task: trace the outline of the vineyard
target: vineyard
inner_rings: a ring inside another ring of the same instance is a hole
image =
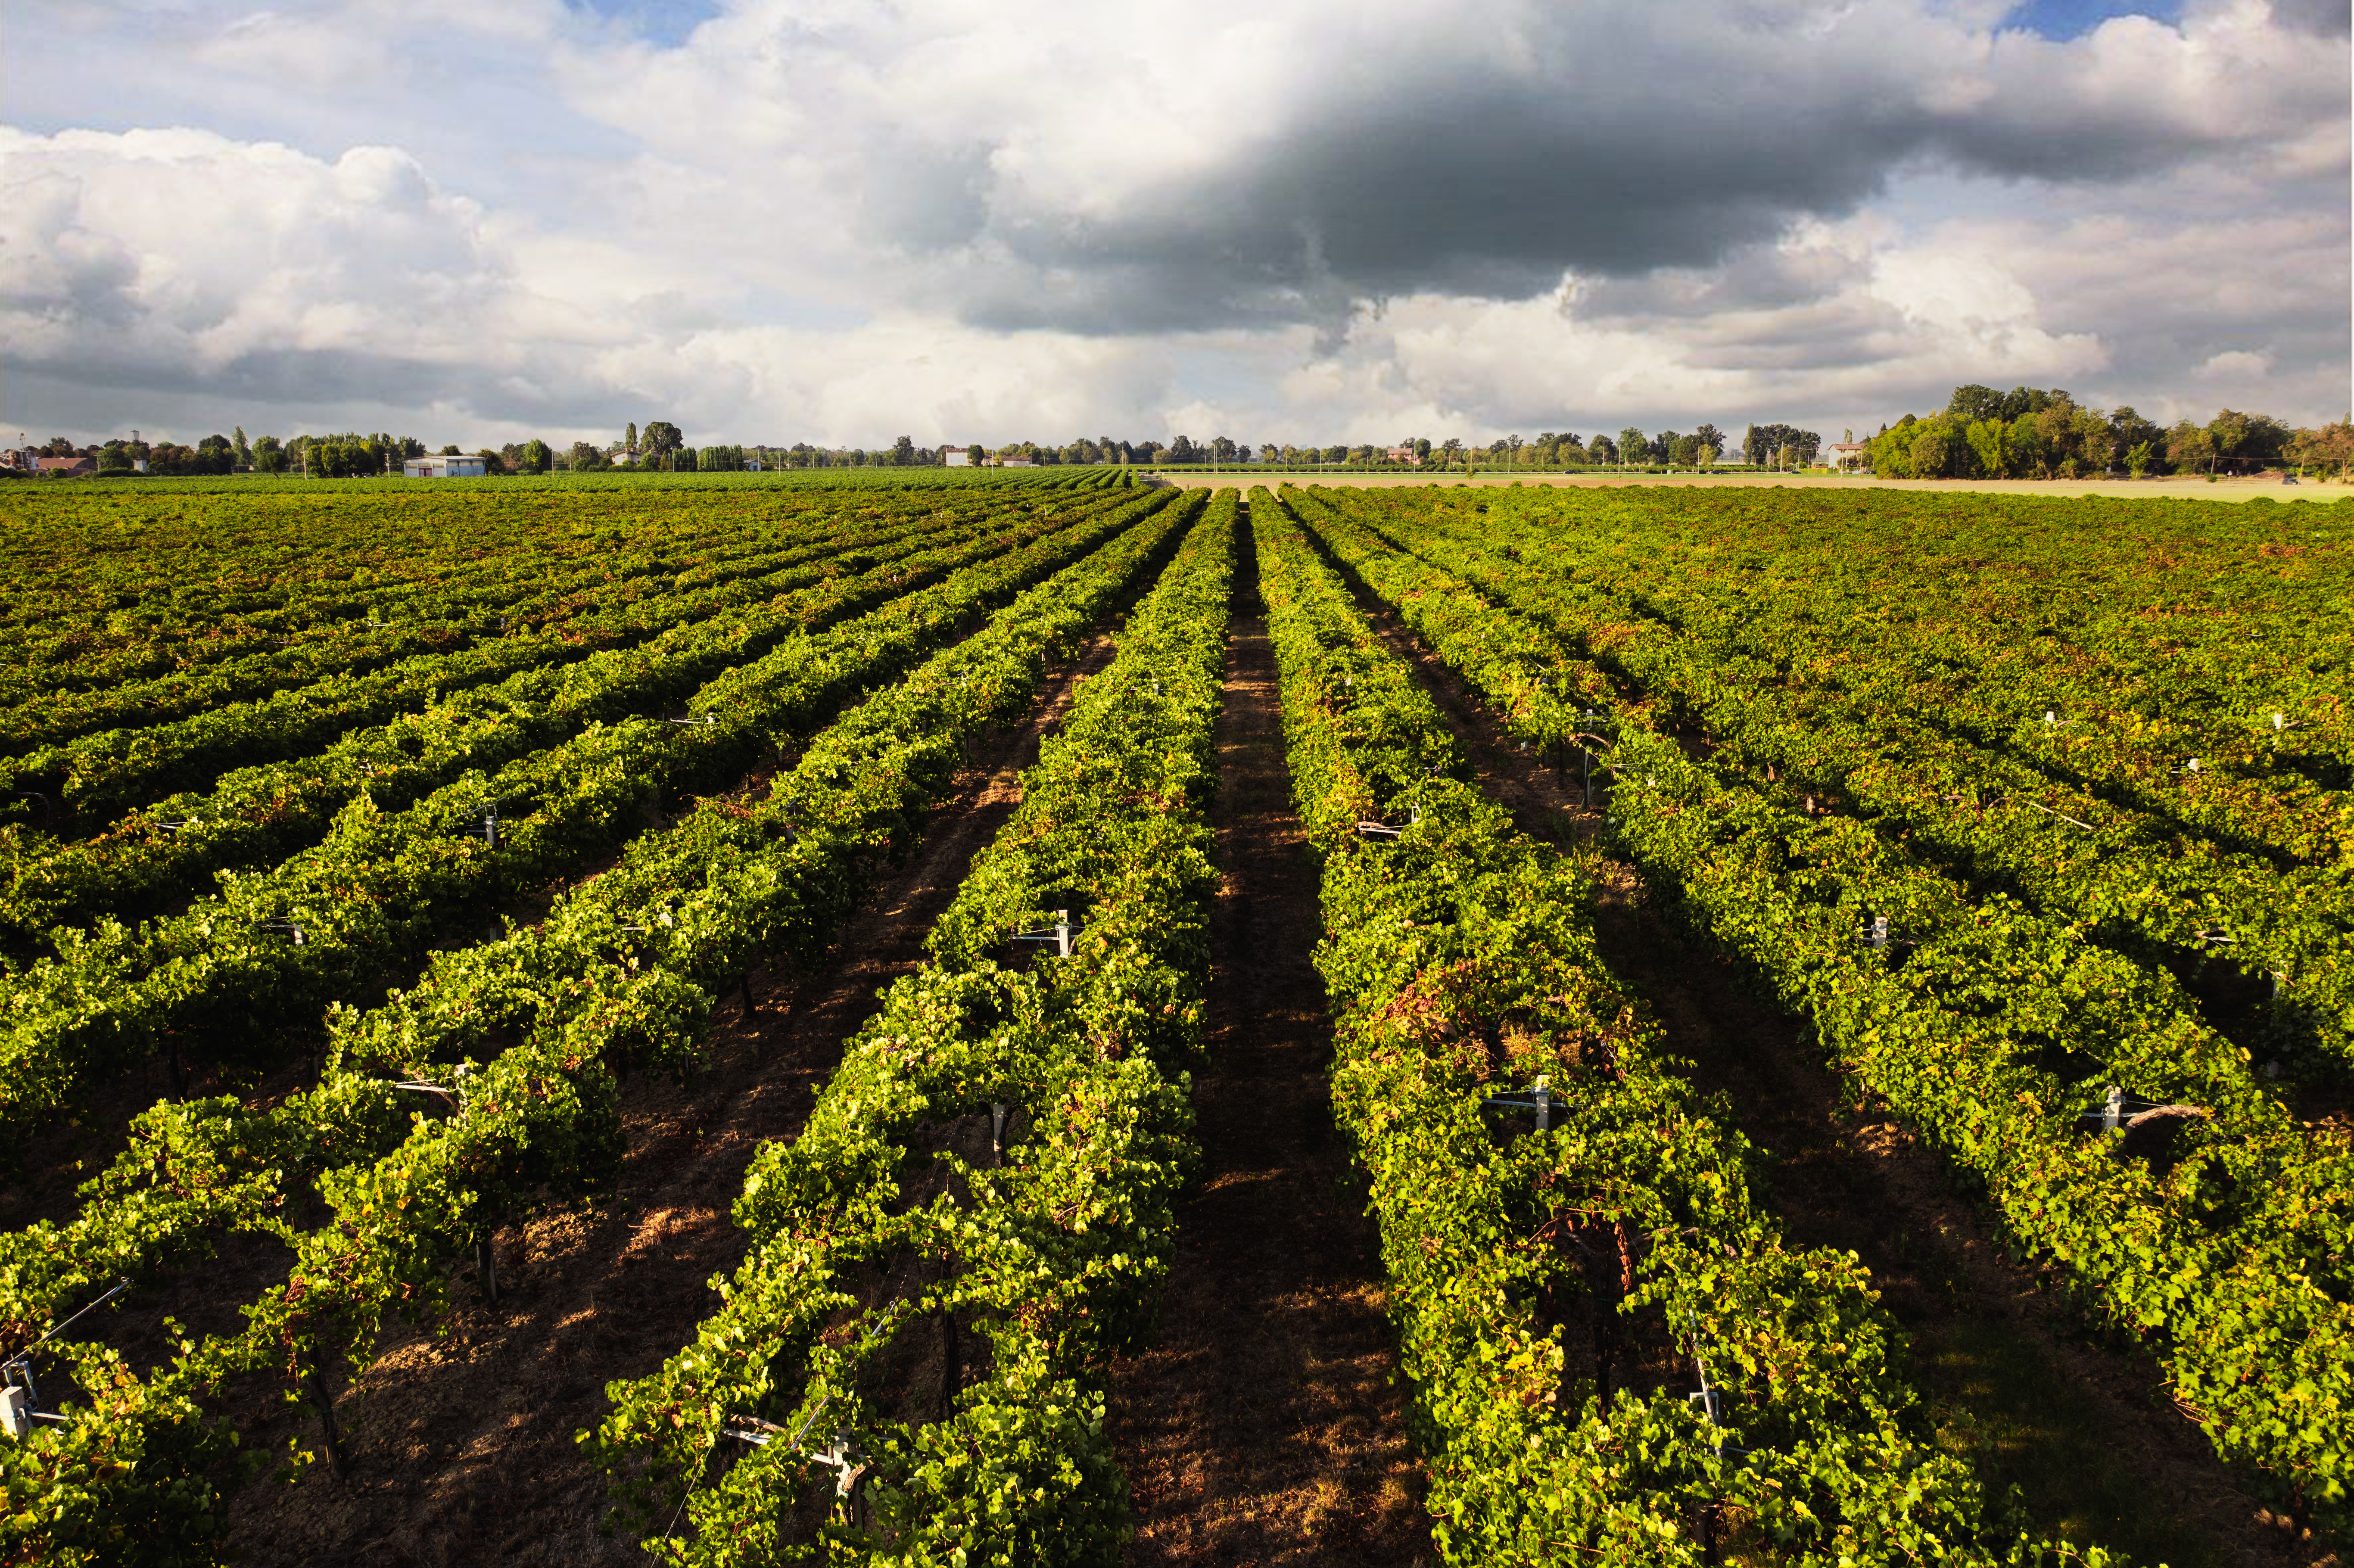
[[[7,495],[0,621],[0,1564],[398,1562],[990,1564],[1157,1563],[2324,1564],[2354,1521],[2354,634],[2347,506],[1628,488],[1167,489],[1104,469],[420,487],[172,485]]]

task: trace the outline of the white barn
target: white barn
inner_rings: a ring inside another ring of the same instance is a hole
[[[485,460],[479,456],[458,456],[429,455],[406,460],[404,466],[404,476],[414,479],[482,477],[485,476]]]

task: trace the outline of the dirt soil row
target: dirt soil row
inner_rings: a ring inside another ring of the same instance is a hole
[[[1322,984],[1310,959],[1321,930],[1317,872],[1291,807],[1274,660],[1246,540],[1217,744],[1222,788],[1213,815],[1223,881],[1214,916],[1204,1064],[1193,1093],[1204,1173],[1185,1205],[1156,1344],[1115,1370],[1110,1404],[1113,1435],[1132,1490],[1139,1535],[1127,1558],[1132,1564],[1414,1564],[1433,1561],[1417,1461],[1406,1439],[1375,1226],[1366,1213],[1366,1189],[1331,1115],[1326,1076],[1331,1051]]]
[[[1943,1446],[1971,1457],[1997,1497],[2015,1483],[2033,1528],[2109,1543],[2143,1562],[2259,1568],[2336,1563],[2331,1547],[2265,1510],[2219,1459],[2194,1422],[2174,1402],[2155,1358],[2095,1330],[2065,1301],[2058,1277],[2012,1261],[1992,1213],[1966,1196],[1967,1179],[1871,1097],[1825,1065],[1809,1046],[1810,1028],[1765,1000],[1722,952],[1688,936],[1659,892],[1611,849],[1606,819],[1585,806],[1575,768],[1559,771],[1520,751],[1484,706],[1387,605],[1357,584],[1359,607],[1442,708],[1487,789],[1530,834],[1596,855],[1603,878],[1596,921],[1606,960],[1650,1002],[1669,1053],[1695,1063],[1701,1086],[1722,1096],[1718,1110],[1764,1153],[1766,1194],[1797,1245],[1854,1251],[1912,1343],[1914,1372]]]

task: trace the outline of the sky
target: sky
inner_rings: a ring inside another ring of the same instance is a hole
[[[387,429],[439,444],[619,440],[625,423],[671,419],[693,444],[1234,440],[1300,444],[1792,422],[1835,439],[1943,406],[1955,384],[2051,387],[2166,421],[2234,407],[2309,424],[2345,416],[2349,400],[2349,8],[2345,0],[2197,0],[2141,7],[2090,0],[11,0],[0,72],[0,437]]]

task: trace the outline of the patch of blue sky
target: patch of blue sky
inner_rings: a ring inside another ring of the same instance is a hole
[[[716,0],[567,0],[574,7],[620,26],[649,41],[673,48],[684,42],[695,26],[717,15],[722,7]]]
[[[2006,27],[2028,30],[2056,40],[2071,39],[2090,32],[2112,17],[2139,14],[2170,25],[2180,17],[2181,5],[2165,0],[2144,0],[2137,4],[2111,0],[2029,0],[2014,8],[2002,25]]]

